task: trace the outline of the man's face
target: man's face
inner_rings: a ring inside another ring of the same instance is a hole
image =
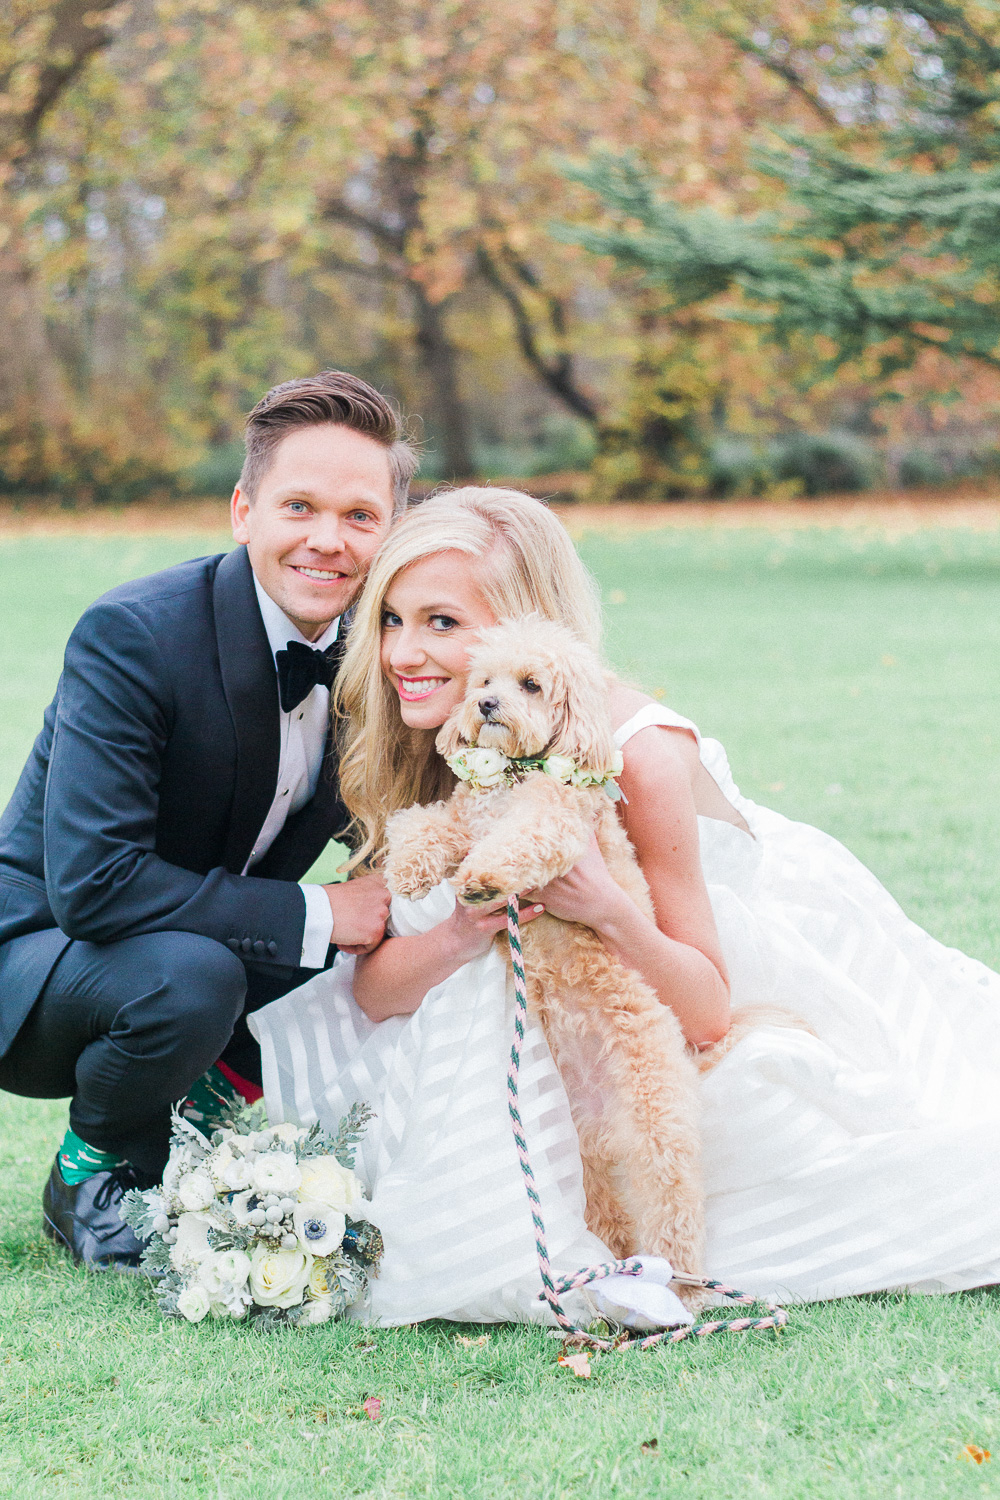
[[[389,529],[393,512],[393,489],[387,449],[370,438],[341,425],[325,424],[297,428],[280,442],[252,503],[236,488],[232,498],[233,538],[247,546],[250,562],[260,585],[309,640],[317,639],[332,620],[344,612],[358,593],[373,557]]]

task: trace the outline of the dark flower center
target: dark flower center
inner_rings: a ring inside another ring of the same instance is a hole
[[[324,1222],[317,1219],[310,1219],[304,1223],[304,1234],[307,1239],[314,1240],[324,1237],[327,1231],[327,1228]]]

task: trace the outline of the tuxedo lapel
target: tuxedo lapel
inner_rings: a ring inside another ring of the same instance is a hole
[[[224,866],[232,873],[242,872],[272,803],[277,783],[280,749],[278,687],[272,654],[254,589],[253,576],[246,550],[242,545],[222,559],[217,570],[213,590],[213,605],[222,683],[235,732],[237,748],[234,794],[224,854]]]

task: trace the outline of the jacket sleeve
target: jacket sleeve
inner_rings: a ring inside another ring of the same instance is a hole
[[[102,943],[150,932],[180,930],[212,938],[257,961],[299,966],[305,918],[305,901],[301,888],[293,882],[234,875],[219,867],[202,875],[169,863],[155,853],[161,759],[170,734],[174,709],[169,675],[153,634],[128,606],[103,600],[85,613],[68,642],[52,741],[44,804],[45,879],[52,912],[66,936]]]

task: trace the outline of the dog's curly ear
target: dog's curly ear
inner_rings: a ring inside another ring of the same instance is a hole
[[[435,744],[437,752],[442,758],[446,759],[465,746],[468,742],[463,735],[461,725],[463,704],[459,704],[442,726],[436,738]]]
[[[574,642],[561,658],[557,693],[561,698],[561,719],[548,753],[569,756],[581,769],[605,776],[613,764],[616,749],[609,715],[607,687],[599,661],[589,647]]]

